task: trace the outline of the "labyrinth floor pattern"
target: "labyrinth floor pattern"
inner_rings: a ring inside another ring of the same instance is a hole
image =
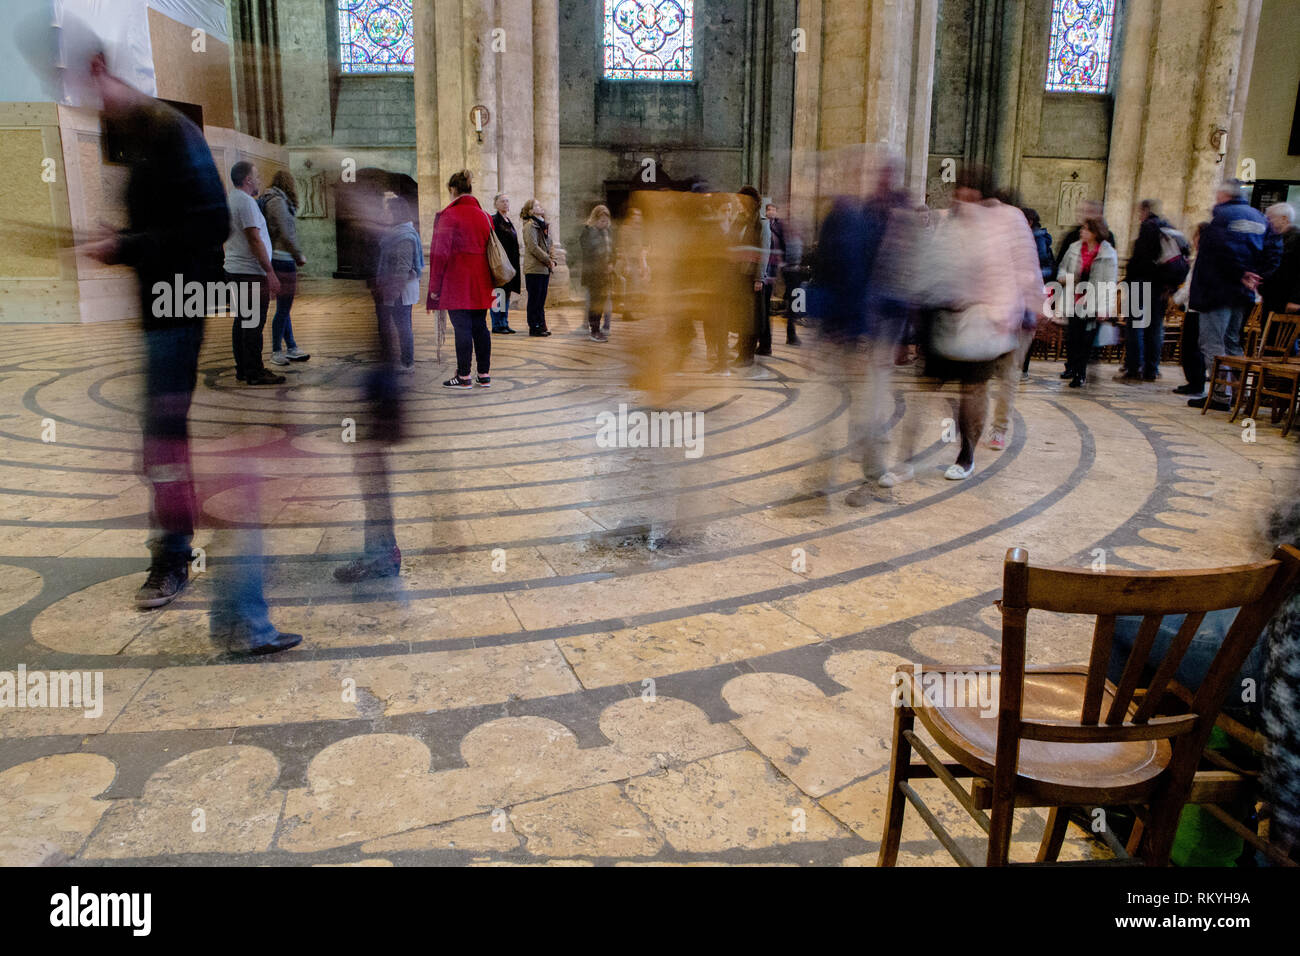
[[[410,377],[411,436],[389,456],[404,571],[397,588],[337,585],[329,572],[360,548],[362,503],[356,471],[369,467],[339,435],[359,396],[354,384],[368,303],[334,294],[299,301],[294,326],[312,361],[290,369],[286,387],[249,389],[236,384],[223,320],[211,324],[192,419],[209,569],[229,559],[228,536],[262,516],[273,621],[306,637],[300,648],[256,663],[224,657],[207,644],[208,573],[169,608],[141,614],[130,605],[146,564],[147,493],[137,476],[140,338],[132,327],[7,327],[0,351],[0,669],[102,670],[105,702],[97,719],[66,709],[0,709],[0,863],[544,864],[873,863],[881,825],[892,672],[899,663],[995,662],[1001,561],[1008,546],[1027,546],[1034,561],[1088,566],[1099,548],[1114,567],[1202,567],[1254,559],[1261,516],[1297,477],[1297,444],[1262,422],[1253,445],[1216,413],[1201,418],[1162,386],[1060,388],[1055,367],[1038,363],[1020,393],[1014,439],[1001,455],[981,449],[974,478],[958,485],[941,477],[954,452],[939,440],[950,397],[920,394],[905,371],[893,427],[914,419],[932,444],[917,478],[858,510],[843,504],[858,469],[843,456],[851,383],[828,379],[816,348],[778,348],[762,378],[705,376],[701,349],[678,379],[683,406],[705,411],[704,455],[597,448],[596,414],[642,401],[628,389],[625,344],[649,330],[617,324],[609,346],[575,335],[577,314],[557,312],[551,339],[494,336],[494,389],[455,394],[438,387],[452,367],[435,362],[431,322],[417,316],[417,370]],[[1032,660],[1085,660],[1090,622],[1045,616],[1029,621]],[[946,864],[949,858],[909,812],[903,862]],[[1028,810],[1019,815],[1013,857],[1032,858],[1043,819]],[[954,806],[944,817],[977,854],[976,832]],[[1066,857],[1098,853],[1084,833],[1072,831]],[[46,418],[55,421],[56,441],[41,440]]]

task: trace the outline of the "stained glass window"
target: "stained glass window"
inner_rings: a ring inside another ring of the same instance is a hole
[[[1109,85],[1115,10],[1115,0],[1053,0],[1046,90],[1056,92],[1106,93]]]
[[[612,80],[692,81],[693,77],[693,0],[605,0],[604,29],[604,78]]]
[[[413,51],[412,0],[338,0],[341,67],[344,73],[385,73],[413,71]]]

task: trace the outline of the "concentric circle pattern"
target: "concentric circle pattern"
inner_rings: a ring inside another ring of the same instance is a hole
[[[1002,454],[981,449],[970,481],[943,480],[956,450],[944,440],[952,395],[920,391],[911,368],[898,371],[896,401],[878,412],[924,451],[916,478],[852,509],[843,498],[862,478],[846,451],[848,424],[864,392],[859,375],[840,376],[809,334],[802,350],[779,346],[757,374],[706,375],[701,347],[665,385],[661,406],[703,426],[676,447],[607,447],[600,424],[652,408],[627,383],[657,344],[651,323],[615,324],[609,345],[588,341],[574,312],[552,311],[552,338],[493,336],[492,388],[453,393],[440,384],[454,369],[436,361],[432,317],[417,316],[417,365],[406,386],[405,439],[388,454],[364,439],[374,422],[360,387],[373,335],[365,298],[308,294],[295,305],[295,331],[312,360],[289,367],[284,387],[248,388],[235,383],[224,322],[211,322],[190,419],[201,516],[194,580],[180,599],[160,611],[136,612],[131,600],[147,565],[148,491],[140,480],[141,333],[127,326],[9,328],[1,350],[0,668],[102,673],[101,712],[49,707],[0,709],[0,862],[244,860],[272,863],[856,863],[873,861],[881,824],[893,670],[902,662],[986,664],[998,658],[997,592],[1006,548],[1023,545],[1036,563],[1166,568],[1228,565],[1258,556],[1261,518],[1297,474],[1296,446],[1261,421],[1253,443],[1220,415],[1196,415],[1162,386],[1060,389],[1054,368],[1039,362],[1019,392],[1013,440]],[[245,561],[261,527],[266,596],[277,627],[306,635],[300,648],[251,664],[210,644],[207,613],[221,577]],[[403,569],[399,579],[340,585],[331,572],[358,553],[384,461]],[[1092,622],[1046,616],[1029,620],[1032,660],[1084,661]],[[943,851],[910,820],[904,860],[944,863]],[[1043,821],[1031,811],[1019,819],[1013,855],[1032,855]],[[1098,851],[1081,832],[1066,847],[1077,859]],[[204,833],[188,825],[195,806],[206,810]]]

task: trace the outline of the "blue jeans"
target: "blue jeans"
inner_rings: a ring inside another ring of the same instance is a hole
[[[214,594],[210,609],[210,631],[215,636],[223,637],[233,633],[252,644],[265,642],[278,632],[269,619],[268,606],[264,596],[264,561],[260,526],[234,531],[232,553],[223,561],[213,566]],[[250,513],[256,515],[259,511],[255,489],[251,494]]]
[[[1136,328],[1130,323],[1126,340],[1126,370],[1130,376],[1153,380],[1158,372],[1164,344],[1164,316],[1168,301],[1167,293],[1160,289],[1153,289],[1152,300],[1149,305],[1149,323],[1143,328]]]
[[[383,349],[385,360],[391,363],[398,357],[403,366],[410,367],[413,363],[412,305],[396,304],[376,304],[381,344]]]
[[[203,323],[196,323],[146,331],[145,405],[142,421],[143,442],[142,463],[145,476],[152,489],[149,544],[155,566],[169,566],[187,563],[191,556],[191,544],[197,507],[191,471],[188,428],[188,415],[197,380],[198,359],[204,331]]]
[[[509,328],[508,318],[510,305],[510,293],[502,291],[501,299],[503,306],[499,312],[495,309],[490,310],[490,314],[492,323],[492,332],[498,332],[503,331]]]
[[[1244,305],[1228,307],[1200,312],[1200,329],[1199,344],[1207,373],[1212,369],[1214,359],[1219,356],[1240,356],[1244,354],[1241,344],[1241,336],[1248,309]],[[1217,387],[1222,391],[1211,396],[1212,400],[1227,402],[1231,400],[1231,391],[1221,384]]]
[[[1237,609],[1208,612],[1183,657],[1173,679],[1194,693],[1200,686],[1237,614]],[[1254,681],[1256,700],[1260,699],[1264,675],[1265,656],[1262,639],[1251,650],[1234,681],[1230,683],[1223,707],[1224,713],[1249,726],[1257,726],[1259,709],[1258,702],[1242,702],[1242,681],[1248,677]],[[1142,622],[1142,617],[1121,616],[1116,619],[1114,641],[1108,675],[1113,682],[1118,683]],[[1158,631],[1145,667],[1141,687],[1152,676],[1158,663],[1167,652],[1184,619],[1184,615],[1171,615],[1164,618]]]
[[[283,345],[289,349],[296,349],[296,343],[291,326],[290,311],[296,292],[297,267],[294,262],[274,259],[272,263],[281,284],[281,291],[276,300],[276,309],[272,321],[272,351],[281,351]]]

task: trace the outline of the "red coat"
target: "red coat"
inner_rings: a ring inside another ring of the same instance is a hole
[[[471,194],[458,198],[441,211],[436,219],[431,246],[427,309],[487,309],[493,305],[494,285],[488,264],[486,249],[493,228],[491,221]]]

